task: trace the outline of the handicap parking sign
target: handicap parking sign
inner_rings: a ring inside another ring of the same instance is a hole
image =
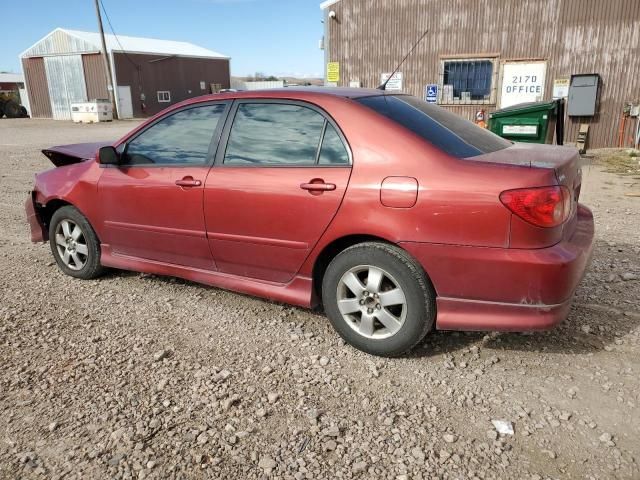
[[[428,84],[425,88],[425,100],[429,103],[435,103],[437,102],[438,90],[438,85],[436,84]]]

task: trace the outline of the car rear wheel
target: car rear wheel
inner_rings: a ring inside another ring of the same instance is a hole
[[[408,253],[396,246],[375,242],[367,242],[347,248],[333,259],[324,274],[322,291],[324,308],[333,326],[342,337],[354,347],[371,354],[383,356],[395,356],[403,354],[420,342],[432,327],[435,317],[435,293],[423,269]]]
[[[65,206],[55,211],[50,222],[49,233],[50,244],[53,255],[60,269],[68,275],[83,279],[92,279],[98,277],[104,272],[104,268],[100,265],[100,244],[93,229],[87,220],[75,207]]]

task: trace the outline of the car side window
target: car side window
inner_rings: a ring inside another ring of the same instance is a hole
[[[331,123],[327,122],[319,157],[318,165],[349,165],[349,156],[346,148],[342,140]]]
[[[252,165],[289,165],[294,166],[315,165],[325,121],[324,116],[310,108],[293,104],[259,103],[241,103],[238,107],[230,132],[223,163],[227,165],[247,166]]]
[[[203,165],[207,163],[209,149],[215,131],[224,113],[226,104],[214,104],[190,108],[179,111],[157,122],[128,143],[120,165]]]

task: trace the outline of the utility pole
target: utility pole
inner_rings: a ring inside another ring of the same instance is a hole
[[[111,102],[113,110],[113,118],[115,119],[119,118],[116,104],[114,96],[115,95],[114,88],[115,90],[111,67],[108,56],[104,32],[99,3],[99,0],[94,0],[100,35],[101,36],[102,52],[104,62],[105,72],[107,79],[107,88],[110,102]]]

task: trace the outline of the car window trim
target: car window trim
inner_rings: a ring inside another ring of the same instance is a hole
[[[349,144],[341,129],[332,117],[322,108],[312,103],[306,101],[283,98],[244,98],[234,99],[233,104],[228,113],[220,140],[213,167],[216,168],[351,168],[353,164],[352,152]],[[244,164],[240,165],[236,164],[225,164],[223,163],[227,148],[231,129],[240,105],[247,103],[257,103],[291,105],[295,105],[312,109],[321,115],[325,120],[321,134],[314,164]],[[327,123],[330,123],[336,131],[343,144],[348,156],[349,164],[333,164],[319,165],[319,159]]]
[[[195,108],[199,108],[214,105],[224,105],[225,107],[213,133],[209,146],[205,163],[199,164],[190,163],[188,164],[183,163],[143,164],[100,165],[101,168],[117,168],[121,169],[140,168],[196,168],[200,167],[209,169],[213,165],[217,151],[220,143],[222,131],[233,103],[231,100],[226,99],[224,100],[210,100],[191,104],[172,110],[164,115],[159,117],[139,131],[116,146],[116,150],[122,148],[121,156],[125,154],[129,143],[134,140],[154,126],[158,123],[178,113]]]
[[[324,141],[325,134],[327,127],[328,120],[325,117],[323,124],[318,144],[316,152],[315,160],[314,165],[318,167],[319,163],[322,148]]]

